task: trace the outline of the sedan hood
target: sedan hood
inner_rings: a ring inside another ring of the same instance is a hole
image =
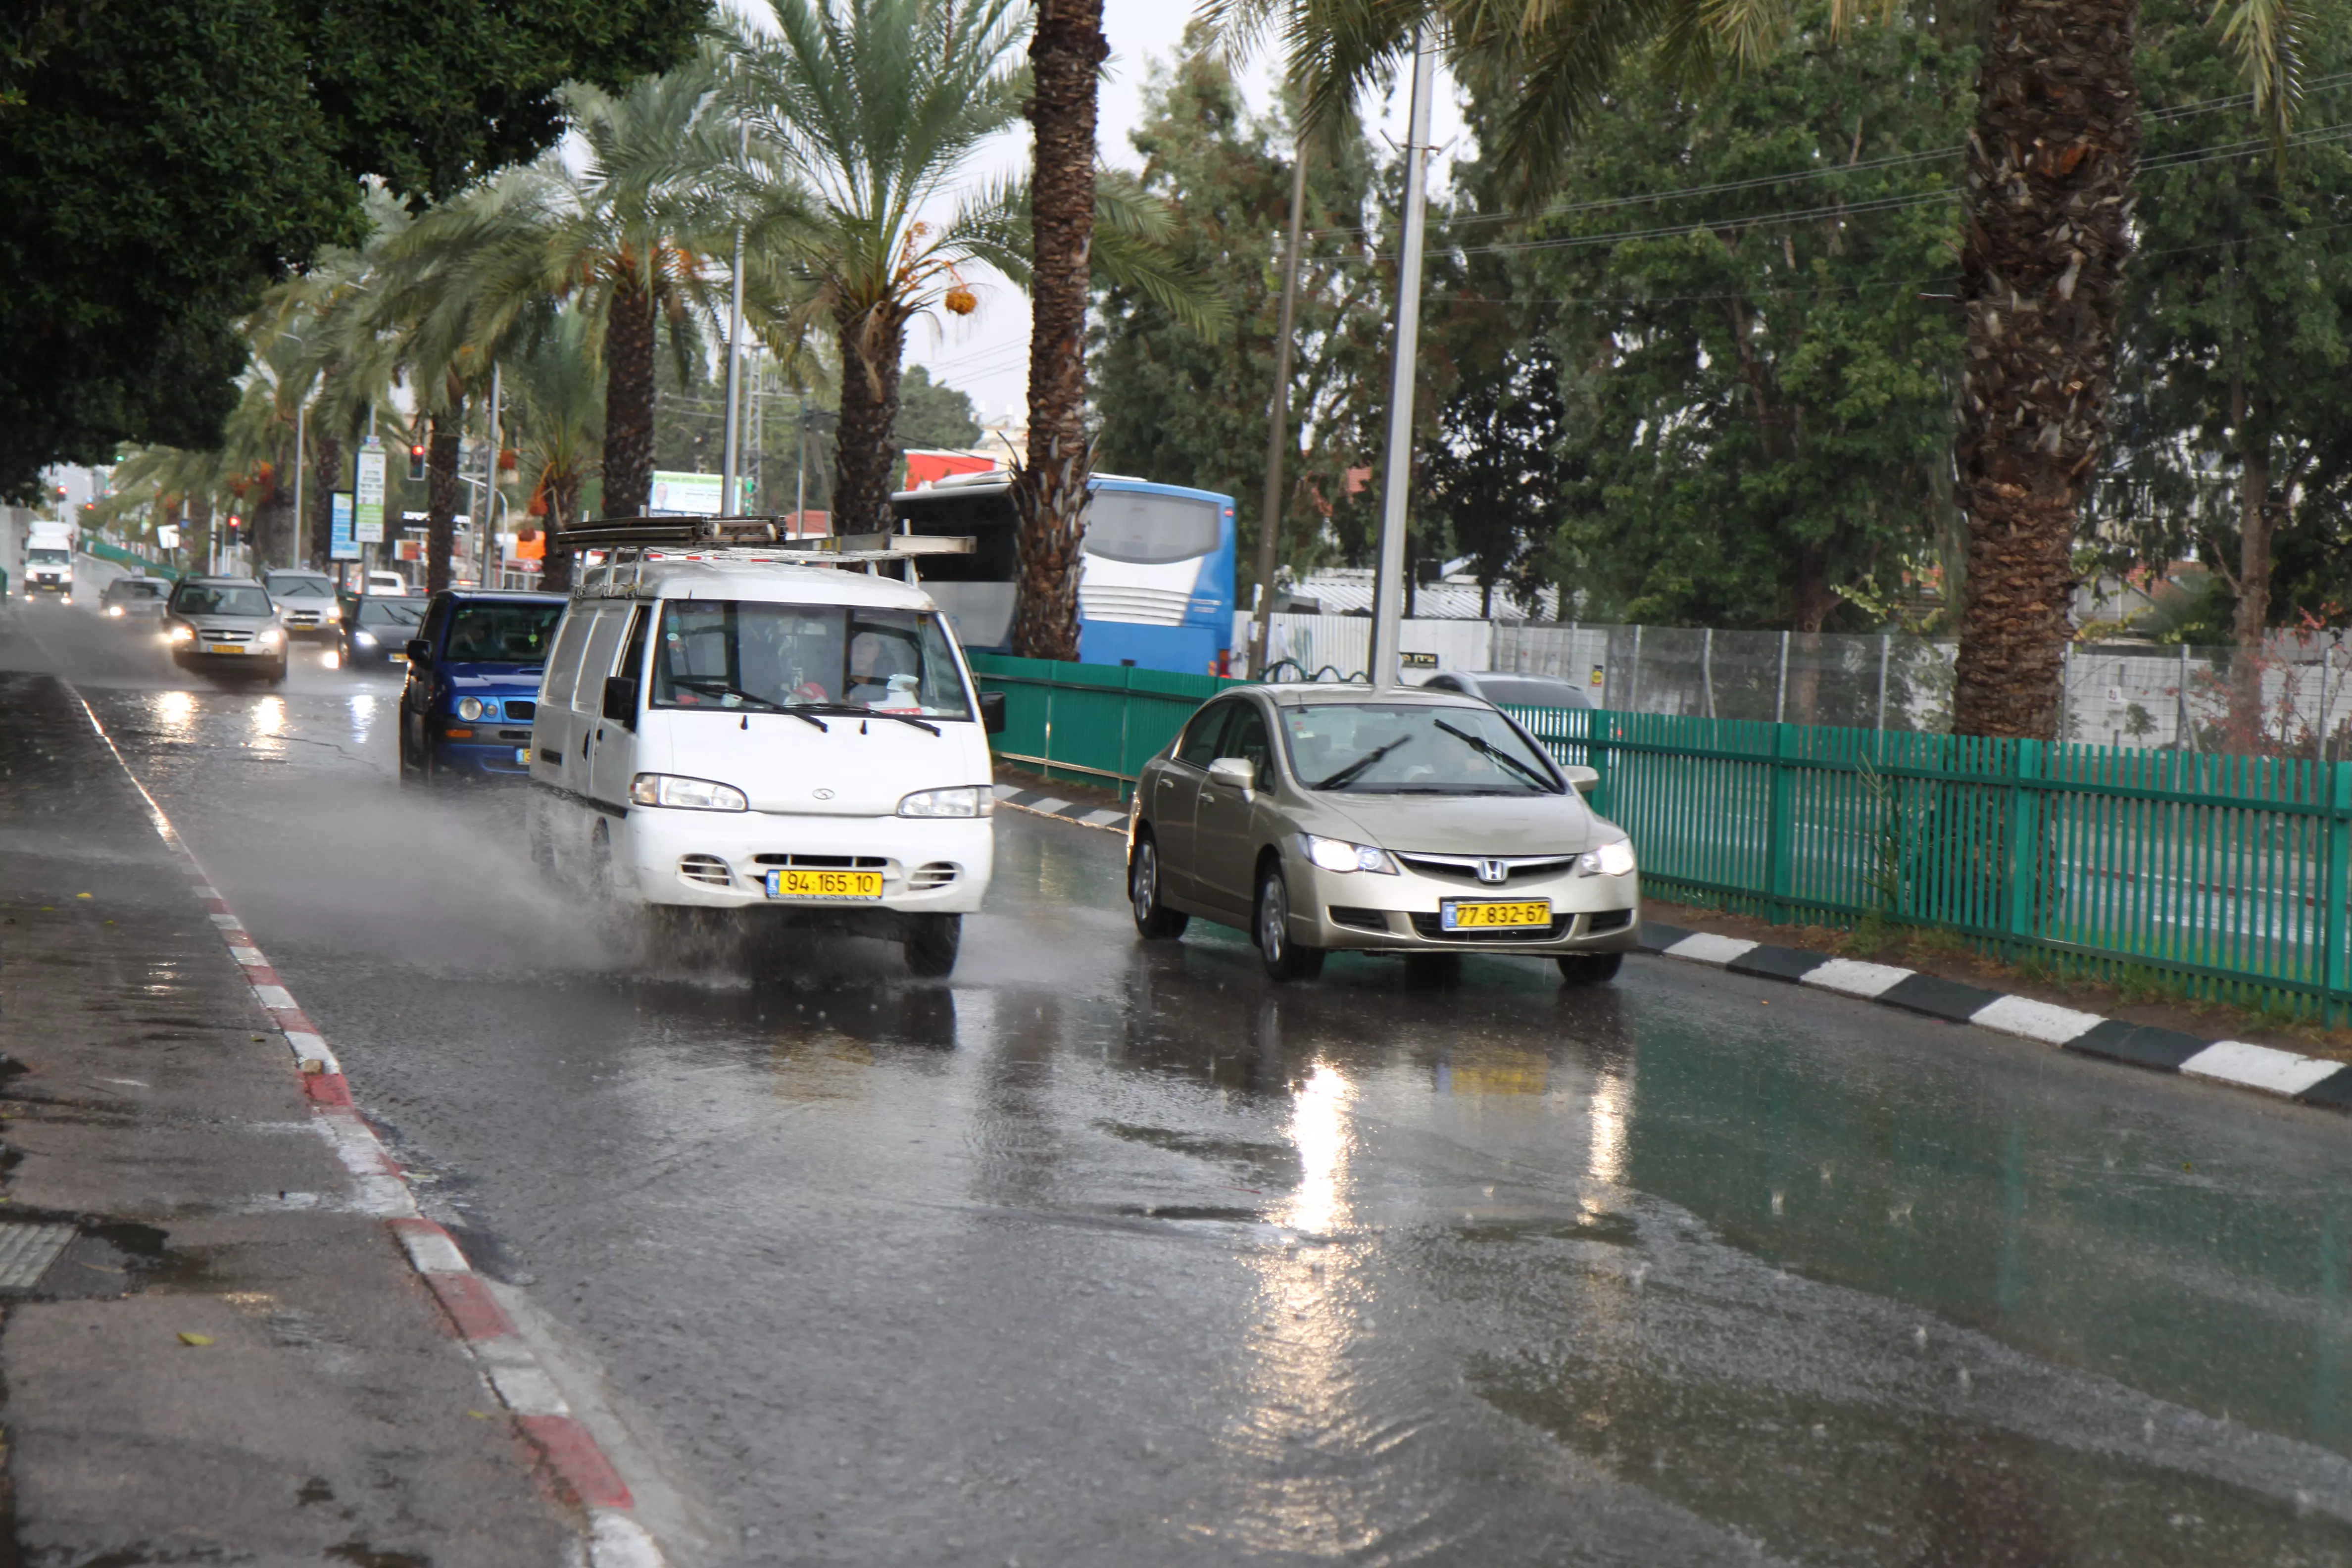
[[[1356,825],[1359,841],[1405,853],[1515,856],[1583,852],[1596,841],[1595,816],[1573,791],[1562,795],[1421,795],[1323,794],[1314,797],[1326,810]]]

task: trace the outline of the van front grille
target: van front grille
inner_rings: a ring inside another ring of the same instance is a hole
[[[918,867],[909,877],[909,886],[912,890],[936,889],[949,886],[956,881],[960,873],[957,865],[945,862],[933,862]]]
[[[722,888],[732,886],[732,875],[728,863],[719,857],[699,853],[682,856],[679,862],[679,873],[685,879],[703,885]]]

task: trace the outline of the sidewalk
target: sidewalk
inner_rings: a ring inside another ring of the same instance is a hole
[[[63,686],[46,678],[0,675],[0,1422],[6,1435],[0,1560],[43,1563],[233,1561],[553,1565],[576,1556],[581,1532],[382,1219],[359,1210],[344,1164],[320,1133],[291,1060],[124,778]]]

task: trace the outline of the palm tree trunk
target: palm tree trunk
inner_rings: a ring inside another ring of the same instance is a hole
[[[462,398],[451,408],[430,416],[426,455],[427,480],[427,592],[437,592],[449,586],[451,556],[461,482],[459,468],[465,407]]]
[[[1967,353],[1958,437],[1958,501],[1969,519],[1967,589],[1956,681],[1955,728],[1963,734],[2053,739],[2059,713],[2063,648],[2071,636],[2072,552],[2082,495],[2099,457],[2113,383],[2117,313],[2129,241],[2128,215],[2140,144],[2134,67],[2137,0],[1995,0],[1979,70],[1978,116],[1969,142],[1962,262]]]
[[[1084,331],[1089,298],[1098,68],[1109,50],[1101,30],[1102,0],[1043,0],[1029,50],[1034,87],[1027,112],[1035,136],[1032,216],[1034,256],[1027,457],[1012,488],[1019,525],[1020,583],[1013,640],[1015,654],[1073,661],[1078,657],[1077,578],[1093,450],[1085,423]]]
[[[310,506],[309,560],[317,567],[332,570],[332,497],[341,479],[342,443],[339,437],[327,433],[315,443],[317,483],[308,489]]]
[[[541,588],[547,592],[569,593],[572,583],[572,557],[569,549],[559,544],[560,531],[579,525],[581,497],[585,477],[575,472],[551,476],[546,483],[547,506],[545,554],[541,565]]]
[[[898,409],[905,321],[890,306],[883,305],[837,318],[843,368],[836,448],[836,476],[833,528],[836,534],[887,531],[890,525],[889,499],[898,452],[893,429]]]
[[[604,353],[607,370],[603,506],[606,516],[622,518],[642,516],[649,500],[653,468],[656,349],[656,302],[631,268],[614,285],[605,330]]]
[[[214,510],[210,495],[190,495],[185,500],[185,517],[182,537],[183,549],[193,571],[201,572],[205,569],[211,549]]]

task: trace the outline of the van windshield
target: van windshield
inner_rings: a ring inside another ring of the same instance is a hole
[[[26,549],[26,557],[29,563],[39,565],[63,565],[69,563],[69,553],[66,549],[37,547]]]
[[[659,707],[734,709],[854,708],[956,721],[971,717],[970,700],[951,645],[936,615],[912,611],[746,601],[666,601],[654,668],[653,703]]]

